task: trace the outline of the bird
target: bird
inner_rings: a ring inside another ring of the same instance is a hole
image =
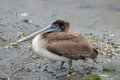
[[[61,61],[61,64],[60,69],[62,69],[65,62],[65,61],[69,61],[69,65],[68,70],[71,69],[72,64],[72,60],[86,60],[88,58],[92,59],[94,62],[95,60],[96,59],[98,55],[98,51],[94,48],[93,47],[90,42],[86,37],[81,34],[76,33],[72,32],[68,32],[70,31],[70,23],[68,21],[62,20],[57,20],[55,21],[50,25],[49,25],[45,28],[39,31],[34,34],[31,35],[32,37],[35,36],[33,40],[32,41],[32,46],[34,51],[40,54],[41,57],[42,55],[42,57],[50,59],[50,60]],[[20,42],[24,40],[25,39],[22,39],[17,42]],[[25,40],[30,37],[29,35]]]

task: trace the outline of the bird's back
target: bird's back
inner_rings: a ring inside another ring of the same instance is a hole
[[[88,57],[93,53],[93,49],[88,40],[86,39],[88,38],[86,38],[80,34],[67,32],[58,32],[54,33],[49,33],[43,34],[42,39],[43,37],[46,41],[47,39],[47,44],[46,48],[47,50],[56,54],[62,56],[72,59],[79,59],[83,58]]]

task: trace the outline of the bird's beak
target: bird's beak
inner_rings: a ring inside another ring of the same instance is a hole
[[[27,41],[33,38],[37,35],[41,33],[45,33],[55,31],[59,30],[56,28],[52,28],[56,25],[48,25],[48,26],[42,29],[31,34],[21,39],[20,39],[17,41],[15,42],[20,43],[26,41]]]

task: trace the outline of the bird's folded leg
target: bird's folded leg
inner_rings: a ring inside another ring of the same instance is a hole
[[[94,65],[100,63],[95,59],[93,59],[93,66],[96,66]]]
[[[60,66],[60,70],[61,69],[65,68],[63,66],[65,62],[66,61],[62,61]]]
[[[72,65],[72,60],[69,60],[68,65],[67,73],[69,73],[71,69]]]

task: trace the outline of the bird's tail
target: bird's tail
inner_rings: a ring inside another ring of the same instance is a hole
[[[93,48],[93,51],[91,55],[90,56],[91,59],[95,60],[96,59],[98,55],[98,51],[97,50]]]

